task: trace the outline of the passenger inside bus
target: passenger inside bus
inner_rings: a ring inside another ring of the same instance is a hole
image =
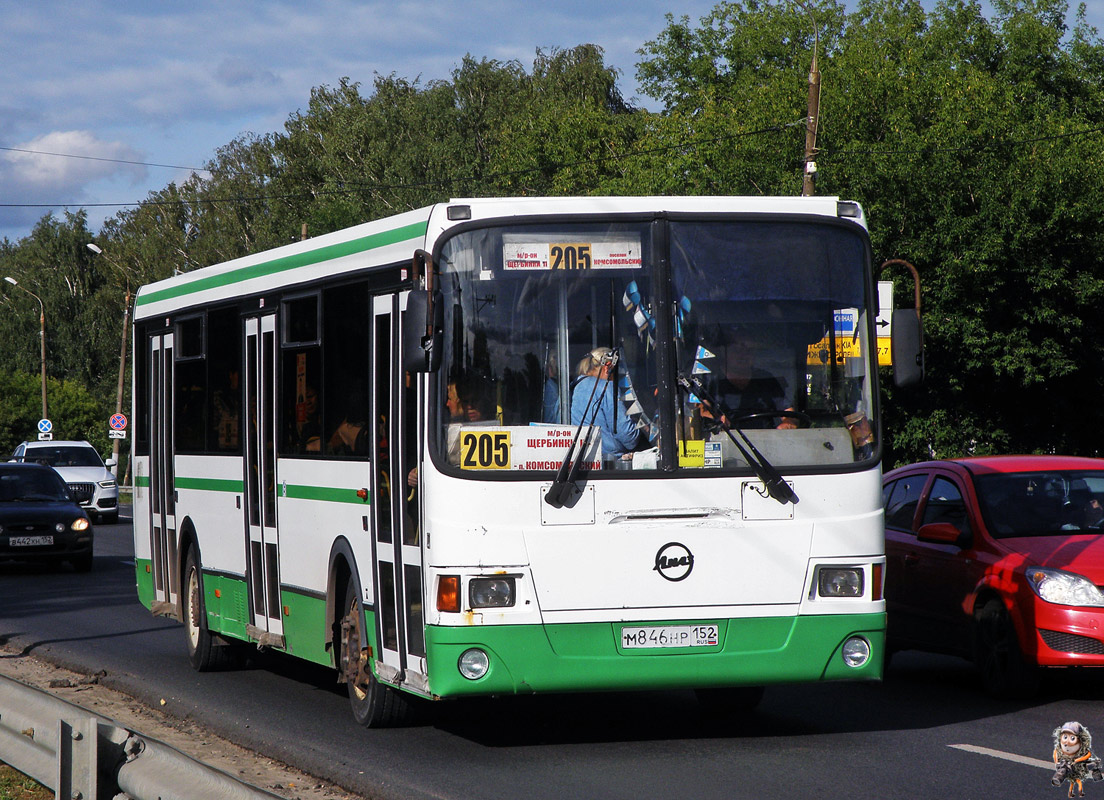
[[[598,347],[587,353],[580,361],[577,367],[578,376],[572,389],[571,424],[590,423],[600,427],[602,442],[602,450],[604,458],[618,458],[634,450],[639,440],[639,431],[629,417],[623,404],[617,399],[611,375],[617,358],[613,350],[607,347]]]

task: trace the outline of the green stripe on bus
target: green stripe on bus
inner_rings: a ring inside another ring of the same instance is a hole
[[[135,476],[134,481],[135,486],[148,488],[150,485],[150,480],[149,476],[140,476]]]
[[[278,490],[280,496],[291,499],[312,500],[328,502],[353,503],[366,505],[370,503],[371,497],[370,492],[363,498],[359,497],[356,489],[336,488],[316,486],[281,484]]]
[[[237,493],[244,493],[244,481],[239,479],[224,479],[181,477],[177,476],[174,481],[175,488],[183,489]]]
[[[385,231],[358,239],[268,261],[221,274],[208,276],[185,284],[138,296],[136,304],[141,305],[162,301],[233,284],[339,258],[406,241],[424,237],[428,227],[428,221],[423,221],[392,230]]]
[[[278,491],[280,497],[284,498],[339,503],[361,504],[366,505],[370,503],[371,495],[361,498],[357,493],[357,489],[291,484],[280,484]],[[175,489],[237,493],[244,493],[244,484],[243,480],[186,477],[176,476],[174,483]],[[145,482],[148,486],[148,477]]]

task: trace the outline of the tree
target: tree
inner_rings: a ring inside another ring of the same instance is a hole
[[[986,21],[978,3],[946,0],[929,13],[911,0],[863,0],[850,15],[830,1],[803,12],[791,4],[720,3],[697,30],[668,18],[668,29],[643,49],[639,75],[650,95],[664,100],[670,108],[655,138],[691,137],[703,130],[736,136],[774,121],[779,127],[804,116],[803,80],[813,44],[799,31],[815,17],[819,27],[822,85],[817,192],[861,200],[869,216],[876,261],[903,256],[919,266],[923,281],[929,379],[922,392],[886,392],[884,400],[890,448],[887,462],[1010,450],[1098,453],[1104,450],[1104,413],[1083,403],[1101,390],[1102,324],[1096,311],[1104,299],[1099,226],[1104,175],[1092,132],[1100,130],[1104,46],[1080,13],[1072,37],[1065,29],[1066,5],[1054,0],[1000,2],[995,21]],[[709,184],[690,162],[683,166],[695,190],[797,194],[802,152],[796,136],[764,136],[743,141],[728,165],[712,171]],[[698,147],[700,165],[711,157]]]

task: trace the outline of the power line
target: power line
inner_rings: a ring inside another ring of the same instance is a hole
[[[512,177],[520,175],[573,168],[581,166],[619,161],[667,152],[694,148],[740,138],[781,132],[789,128],[805,125],[804,119],[750,131],[737,132],[697,141],[683,142],[616,155],[610,155],[488,174],[480,176],[470,176],[403,184],[366,183],[345,181],[339,183],[357,188],[317,189],[293,193],[213,198],[198,198],[166,200],[151,200],[117,203],[40,203],[34,204],[0,203],[0,208],[121,208],[143,206],[162,206],[188,204],[201,205],[205,204],[253,202],[265,200],[283,200],[309,196],[361,194],[368,191],[434,188]]]
[[[121,159],[44,151],[4,146],[0,146],[0,151],[14,152],[63,158],[86,160],[132,165],[183,170],[189,170],[195,172],[209,172],[205,169],[187,166],[155,163]]]

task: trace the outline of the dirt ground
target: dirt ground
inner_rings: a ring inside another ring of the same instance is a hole
[[[88,676],[66,670],[34,657],[22,654],[6,645],[0,645],[0,674],[45,691],[98,715],[112,720],[132,731],[153,738],[193,758],[254,786],[291,800],[357,800],[354,795],[218,737],[194,723],[182,721],[147,706],[124,694],[101,685],[98,676]]]

